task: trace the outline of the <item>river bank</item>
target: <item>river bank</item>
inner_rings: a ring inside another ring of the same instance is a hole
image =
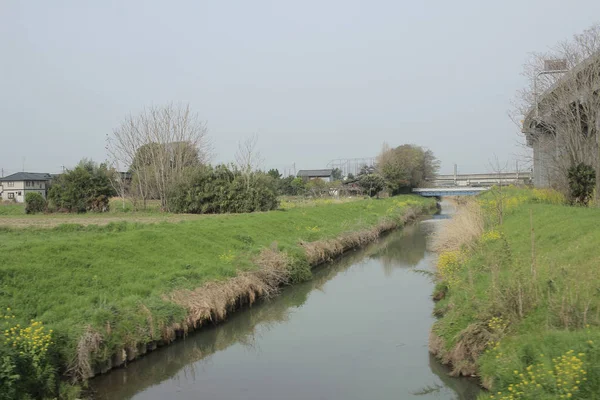
[[[422,218],[403,229],[387,233],[374,242],[346,254],[313,270],[313,277],[308,281],[283,288],[279,295],[233,314],[223,323],[200,330],[127,366],[90,380],[92,396],[97,400],[158,399],[170,398],[181,400],[204,398],[229,400],[233,398],[302,400],[316,398],[359,400],[367,398],[428,400],[450,398],[464,400],[474,400],[479,389],[473,380],[449,377],[446,369],[429,356],[427,349],[427,334],[434,319],[431,313],[433,305],[429,296],[433,283],[423,271],[431,271],[437,256],[428,249],[429,235],[441,222],[437,214],[434,219]]]
[[[0,302],[7,307],[8,323],[20,330],[34,323],[52,331],[51,353],[54,367],[73,377],[84,380],[135,359],[155,348],[169,343],[204,325],[218,322],[239,307],[253,303],[258,298],[275,294],[281,285],[303,281],[311,277],[311,268],[355,247],[373,241],[382,233],[403,225],[421,214],[435,210],[435,201],[412,196],[401,196],[388,199],[358,201],[342,204],[321,204],[317,206],[253,214],[212,216],[199,220],[148,225],[124,223],[95,226],[65,225],[50,229],[3,229],[0,233],[0,249],[4,261],[0,267],[3,287],[0,293]],[[11,342],[7,340],[0,350],[11,355]],[[29,355],[17,353],[14,357],[21,359]]]
[[[600,299],[597,295],[600,279],[597,273],[600,256],[597,245],[600,241],[600,210],[563,205],[557,194],[547,191],[509,189],[502,194],[491,192],[460,208],[456,217],[441,231],[437,245],[441,252],[438,264],[438,282],[435,289],[436,313],[440,318],[432,327],[429,345],[430,351],[451,367],[454,375],[477,375],[483,386],[490,390],[479,398],[531,399],[594,398],[600,391],[600,349],[596,344],[600,338]]]

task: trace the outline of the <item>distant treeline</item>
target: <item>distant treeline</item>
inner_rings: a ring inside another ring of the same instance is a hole
[[[110,159],[109,163],[98,164],[84,159],[77,166],[54,179],[49,190],[47,202],[41,195],[29,194],[26,199],[28,213],[41,212],[101,212],[109,210],[111,196],[131,199],[135,210],[145,210],[150,200],[159,200],[161,211],[181,213],[235,213],[273,210],[278,207],[278,195],[319,197],[326,196],[357,195],[378,196],[384,189],[390,195],[408,192],[434,176],[439,164],[431,151],[414,145],[404,145],[394,148],[385,145],[374,167],[363,167],[357,176],[343,176],[341,169],[333,169],[330,182],[320,179],[306,180],[294,176],[282,177],[276,168],[265,172],[260,169],[261,157],[256,147],[258,138],[253,137],[239,144],[235,163],[212,166],[209,162],[211,154],[206,125],[189,108],[172,104],[148,109],[136,116],[128,116],[107,140],[107,148]]]

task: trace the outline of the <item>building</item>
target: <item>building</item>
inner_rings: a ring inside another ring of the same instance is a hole
[[[39,173],[19,172],[0,179],[0,199],[4,201],[15,201],[20,203],[24,203],[26,193],[36,192],[39,193],[46,199],[47,192],[52,176],[46,173]]]
[[[319,179],[324,181],[329,182],[333,181],[333,169],[320,169],[316,170],[298,170],[297,177],[301,178],[306,181],[311,180]]]
[[[600,109],[600,80],[597,75],[600,68],[600,53],[596,53],[574,66],[569,71],[546,69],[537,74],[561,73],[561,77],[551,86],[540,93],[523,121],[522,131],[525,135],[527,145],[533,149],[533,184],[537,187],[547,187],[564,179],[564,170],[569,167],[573,159],[593,165],[598,162],[597,137],[600,126],[599,114],[596,110]]]

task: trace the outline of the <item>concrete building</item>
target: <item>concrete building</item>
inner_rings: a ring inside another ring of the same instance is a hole
[[[45,199],[46,197],[49,183],[52,178],[50,174],[44,173],[39,173],[19,172],[0,179],[0,199],[4,201],[15,201],[19,203],[25,203],[25,194],[32,192],[40,193]]]
[[[305,180],[312,180],[319,179],[324,181],[329,182],[333,181],[333,169],[320,169],[316,170],[299,170],[296,176]]]
[[[576,150],[579,160],[593,165],[597,164],[597,137],[590,141],[600,130],[600,119],[598,119],[600,104],[600,80],[598,76],[600,69],[600,52],[566,71],[560,70],[556,71],[548,70],[541,71],[538,75],[552,73],[562,73],[562,77],[549,88],[537,96],[537,101],[528,112],[523,122],[522,131],[525,135],[527,144],[533,151],[533,184],[537,187],[547,187],[561,175],[570,162],[565,153]],[[579,138],[572,135],[579,133]]]

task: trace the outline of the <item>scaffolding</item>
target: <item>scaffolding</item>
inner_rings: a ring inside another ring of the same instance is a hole
[[[376,161],[376,157],[366,157],[362,158],[354,158],[336,159],[332,160],[327,164],[327,168],[335,169],[336,168],[341,169],[343,177],[347,177],[350,173],[351,174],[356,177],[360,172],[363,167],[372,168],[374,167]]]

